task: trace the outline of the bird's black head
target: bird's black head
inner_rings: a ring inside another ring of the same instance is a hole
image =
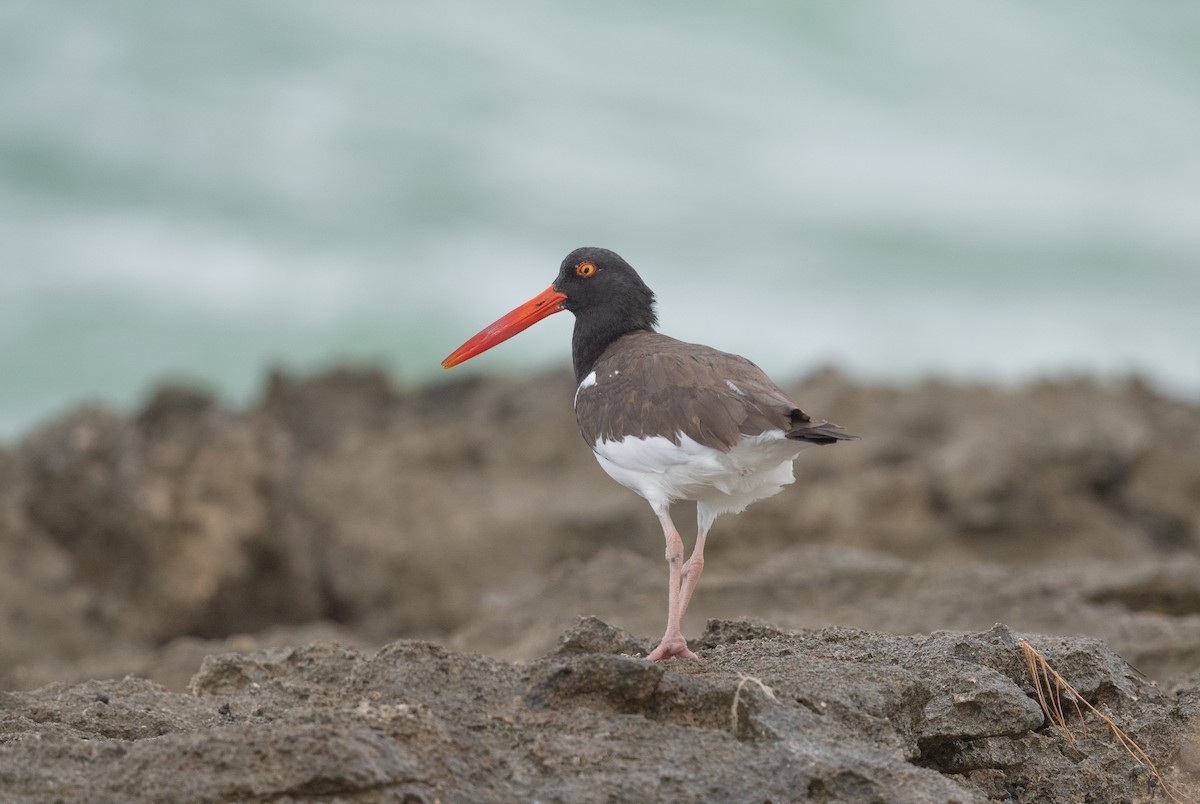
[[[562,307],[578,316],[600,314],[619,317],[628,321],[633,329],[651,329],[656,325],[655,296],[632,267],[619,255],[610,250],[596,247],[582,247],[571,252],[563,261],[553,287],[567,297],[562,303]]]
[[[652,330],[657,324],[654,294],[630,265],[620,256],[611,250],[595,247],[584,247],[573,250],[563,261],[552,288],[567,296],[560,305],[575,314],[576,321],[573,339],[573,359],[578,380],[582,380],[608,345],[623,334],[638,330]]]
[[[609,344],[626,333],[639,330],[652,330],[657,323],[654,308],[654,295],[628,263],[612,251],[600,248],[579,248],[567,256],[554,283],[544,291],[508,313],[475,335],[442,361],[443,367],[449,369],[499,344],[540,320],[563,310],[572,311],[576,317],[573,339],[573,358],[577,379],[583,379]]]

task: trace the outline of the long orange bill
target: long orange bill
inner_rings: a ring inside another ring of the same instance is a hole
[[[474,336],[442,361],[443,368],[447,369],[462,363],[510,338],[543,319],[562,310],[561,303],[566,299],[566,295],[557,291],[551,286],[537,296],[513,310]]]

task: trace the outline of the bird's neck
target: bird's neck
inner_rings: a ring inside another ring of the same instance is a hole
[[[572,343],[573,362],[577,383],[581,382],[592,370],[606,348],[623,335],[640,330],[653,330],[654,318],[634,319],[628,318],[617,320],[585,315],[576,317]]]

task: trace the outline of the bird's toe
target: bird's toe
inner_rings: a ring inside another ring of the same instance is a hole
[[[700,658],[687,647],[686,641],[681,635],[671,637],[664,637],[660,644],[646,657],[650,661],[662,661],[676,657],[689,660],[695,660]]]

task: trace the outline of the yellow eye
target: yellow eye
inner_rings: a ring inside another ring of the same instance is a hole
[[[591,277],[596,271],[596,266],[590,262],[585,262],[576,266],[576,274],[581,277]]]

